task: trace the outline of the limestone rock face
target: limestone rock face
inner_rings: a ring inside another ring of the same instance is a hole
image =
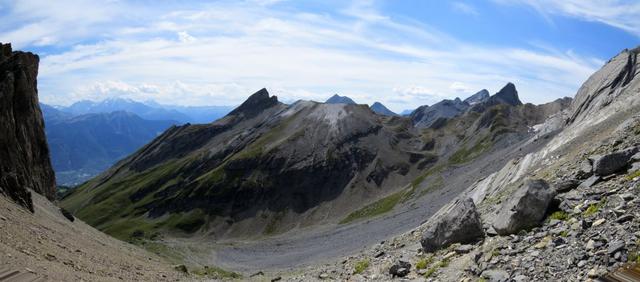
[[[484,234],[480,217],[471,198],[461,200],[457,200],[449,206],[444,208],[437,214],[432,217],[426,224],[429,228],[424,232],[421,243],[425,251],[432,252],[445,247],[454,243],[472,243],[482,238]]]
[[[493,226],[497,233],[501,235],[514,234],[521,230],[531,228],[539,225],[544,218],[546,211],[557,192],[549,186],[544,180],[536,180],[528,179],[518,189],[508,201],[503,204],[498,215],[494,221]]]
[[[37,84],[39,57],[31,53],[12,51],[10,44],[0,44],[0,132],[0,192],[6,195],[24,207],[33,210],[29,188],[45,196],[52,201],[55,197],[55,177],[51,165],[48,146],[45,136],[42,114],[38,103]]]

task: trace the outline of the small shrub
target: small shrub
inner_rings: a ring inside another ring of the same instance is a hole
[[[429,278],[430,277],[436,272],[438,268],[437,266],[434,266],[430,268],[424,275],[425,278]]]
[[[358,261],[355,265],[354,270],[354,274],[360,274],[364,272],[369,266],[369,260],[365,259],[365,260]]]
[[[440,261],[438,264],[439,267],[443,268],[448,266],[449,264],[449,260],[447,259],[443,259],[445,260]]]
[[[569,217],[567,213],[563,211],[555,211],[557,212],[553,212],[549,217],[550,219],[554,219],[564,221],[568,219]]]
[[[603,206],[604,208],[605,201],[603,200],[598,203],[594,204],[592,204],[584,211],[583,215],[586,217],[596,214]]]
[[[562,237],[566,237],[564,238],[568,237],[569,233],[567,230],[562,231],[559,235]]]
[[[424,258],[420,260],[416,263],[416,269],[426,269],[428,265],[429,265],[432,263],[433,259],[433,257],[427,257],[429,258]]]

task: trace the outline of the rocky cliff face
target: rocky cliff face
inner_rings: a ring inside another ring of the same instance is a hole
[[[29,188],[53,200],[55,196],[55,177],[51,165],[47,143],[45,136],[42,114],[38,105],[37,80],[39,59],[37,55],[19,51],[13,52],[10,44],[0,44],[0,132],[0,161],[0,191],[22,205],[32,210],[32,202]]]

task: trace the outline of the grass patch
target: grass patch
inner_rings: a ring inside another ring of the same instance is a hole
[[[199,268],[191,270],[191,274],[192,273],[199,276],[208,278],[213,279],[240,279],[243,277],[241,274],[223,269],[218,267],[212,266],[204,266],[203,268]]]
[[[399,191],[383,198],[377,201],[362,208],[351,213],[339,223],[342,224],[349,223],[359,219],[368,218],[383,214],[391,210],[399,203],[406,191]]]
[[[143,240],[134,240],[129,242],[140,247],[165,259],[169,262],[175,264],[183,263],[184,258],[182,254],[171,248],[161,243]]]
[[[429,278],[429,277],[433,276],[433,274],[437,271],[438,267],[434,266],[432,267],[428,270],[427,271],[424,275],[425,278]]]
[[[421,269],[426,269],[433,261],[433,257],[429,257],[427,258],[423,258],[416,262],[416,269],[420,270]]]
[[[553,212],[549,217],[550,219],[554,219],[564,221],[568,219],[569,217],[569,216],[566,212],[562,211],[555,211],[557,212]]]
[[[360,274],[364,272],[369,266],[369,262],[370,263],[368,259],[363,259],[365,260],[358,261],[355,265],[354,270],[354,274]]]
[[[600,209],[603,208],[606,202],[604,199],[599,202],[598,203],[589,205],[589,207],[583,212],[583,216],[588,217],[593,215],[599,212]]]
[[[449,161],[450,164],[461,164],[466,163],[476,158],[490,148],[493,144],[490,138],[485,137],[470,148],[466,148],[466,144],[463,144],[462,148],[457,151],[450,156]]]
[[[414,187],[416,187],[420,185],[425,179],[435,173],[439,173],[444,167],[443,165],[437,165],[439,166],[435,166],[429,169],[412,181],[411,185]]]
[[[628,174],[628,175],[625,176],[626,180],[630,181],[634,179],[635,178],[640,177],[640,170],[633,172]]]
[[[266,235],[271,235],[276,233],[279,221],[284,217],[284,212],[279,212],[274,215],[265,228],[264,232],[262,232]]]
[[[449,264],[449,260],[447,259],[442,259],[444,260],[440,261],[430,268],[424,275],[425,278],[429,278],[429,277],[433,276],[438,269],[447,267]]]
[[[559,234],[561,238],[562,237],[565,238],[569,236],[569,232],[566,230],[563,231],[559,233],[561,234]]]

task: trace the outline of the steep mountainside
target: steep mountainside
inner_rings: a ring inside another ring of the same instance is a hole
[[[102,172],[114,164],[119,160],[129,155],[159,135],[176,122],[170,121],[145,120],[132,113],[124,112],[118,112],[94,114],[75,116],[56,110],[48,106],[43,106],[45,130],[51,153],[52,164],[57,176],[57,183],[63,185],[77,185]]]
[[[487,89],[482,89],[482,90],[465,99],[464,102],[465,102],[471,105],[483,102],[490,98],[490,94]]]
[[[480,279],[487,281],[594,281],[606,277],[605,281],[635,281],[636,277],[624,265],[638,263],[638,231],[640,227],[637,191],[640,186],[640,102],[637,58],[640,48],[622,51],[585,82],[572,102],[567,97],[538,107],[541,113],[549,116],[544,122],[534,127],[535,133],[525,144],[533,144],[549,140],[535,150],[510,159],[499,169],[474,182],[422,226],[388,240],[388,244],[376,245],[359,255],[310,271],[305,274],[330,273],[329,278],[343,280],[354,279],[353,268],[361,261],[367,260],[367,268],[354,278],[391,279],[393,275],[413,279],[427,278],[436,281],[472,281]],[[503,94],[501,100],[517,104],[515,97]],[[554,114],[549,113],[568,104],[568,108]],[[527,105],[515,107],[524,109]]]
[[[51,199],[55,198],[55,177],[51,166],[42,117],[38,102],[37,83],[39,56],[19,51],[13,52],[10,44],[0,44],[0,132],[0,174],[0,191],[22,205],[33,210],[29,188]]]
[[[370,106],[371,110],[376,113],[379,114],[389,116],[397,116],[397,114],[390,110],[385,106],[379,102],[376,102]]]
[[[340,96],[336,94],[324,102],[327,104],[350,104],[355,105],[356,103],[351,98],[344,96]]]
[[[225,117],[211,124],[173,127],[133,155],[120,162],[108,171],[84,185],[63,200],[63,205],[91,224],[119,238],[129,239],[136,230],[148,234],[197,234],[220,238],[251,237],[270,235],[305,226],[354,222],[389,211],[397,204],[442,186],[441,171],[450,166],[462,166],[491,151],[497,146],[504,146],[530,137],[531,126],[541,122],[538,106],[485,105],[486,111],[470,111],[450,120],[443,120],[437,128],[420,129],[414,126],[409,118],[378,116],[365,105],[329,104],[301,101],[288,106],[280,103],[263,89],[254,94],[244,103]],[[363,207],[352,203],[370,203]]]
[[[244,103],[224,118],[208,125],[188,125],[171,128],[137,153],[122,161],[109,171],[85,185],[65,200],[65,205],[101,228],[115,227],[114,220],[130,216],[128,222],[139,219],[141,214],[148,213],[150,222],[179,223],[170,227],[192,232],[206,225],[217,235],[226,233],[251,234],[271,233],[280,225],[288,229],[303,221],[318,222],[337,217],[352,208],[351,199],[366,199],[386,191],[380,187],[397,188],[396,179],[408,176],[416,166],[431,161],[420,150],[421,144],[406,142],[413,138],[406,121],[390,119],[375,114],[365,105],[327,104],[301,101],[289,106],[280,103],[263,89],[254,94]],[[312,212],[312,208],[328,202],[332,203]],[[106,207],[110,212],[102,212],[96,217],[95,211]],[[121,196],[106,197],[117,190]],[[177,216],[170,221],[165,219],[167,214]]]

